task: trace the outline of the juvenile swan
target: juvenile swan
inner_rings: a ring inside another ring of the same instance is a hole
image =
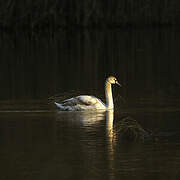
[[[61,103],[59,103],[55,102],[56,106],[61,110],[66,111],[73,111],[90,110],[107,110],[112,109],[114,108],[112,92],[111,84],[117,84],[120,86],[121,86],[118,82],[116,78],[112,76],[111,76],[107,78],[105,84],[105,90],[106,104],[105,104],[99,99],[93,96],[83,95],[82,95],[65,100]]]

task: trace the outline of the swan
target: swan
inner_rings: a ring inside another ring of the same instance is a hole
[[[78,96],[68,99],[65,100],[60,103],[55,102],[55,104],[60,110],[65,111],[73,111],[90,110],[109,110],[114,108],[112,92],[111,84],[116,84],[120,86],[121,88],[121,86],[115,77],[111,76],[107,78],[105,82],[105,90],[106,104],[103,103],[100,99],[95,97],[95,96],[82,95]]]

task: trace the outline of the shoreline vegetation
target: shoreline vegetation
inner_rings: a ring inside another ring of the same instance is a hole
[[[0,30],[12,30],[35,31],[47,29],[54,31],[60,28],[114,28],[134,26],[176,26],[180,25],[180,4],[178,0],[162,0],[158,1],[152,0],[115,0],[111,1],[93,0],[76,0],[78,1],[68,0],[70,1],[64,0],[59,1],[57,0],[39,0],[35,1],[29,0],[1,0],[0,5]]]

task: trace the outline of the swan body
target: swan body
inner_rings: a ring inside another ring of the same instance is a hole
[[[106,79],[105,86],[105,92],[106,100],[106,104],[103,103],[100,99],[95,97],[95,96],[82,95],[78,96],[65,100],[61,103],[59,103],[55,102],[55,104],[60,110],[67,111],[73,111],[90,110],[107,110],[112,109],[114,108],[113,101],[112,93],[111,84],[117,84],[121,86],[118,82],[116,78],[112,76],[110,76],[110,77]]]
[[[75,97],[74,97],[63,101],[61,104],[55,102],[56,106],[60,108],[61,110],[70,111],[79,110],[83,110],[100,109],[106,109],[106,105],[99,99],[93,96],[83,95]]]

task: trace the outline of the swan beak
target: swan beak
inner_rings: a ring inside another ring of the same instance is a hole
[[[120,86],[121,87],[123,86],[117,81],[116,80],[116,84]]]

